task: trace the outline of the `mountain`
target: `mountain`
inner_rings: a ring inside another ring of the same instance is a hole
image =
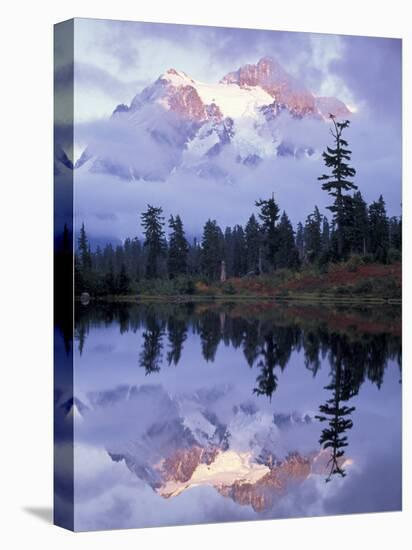
[[[323,475],[327,472],[330,453],[318,449],[296,451],[295,446],[300,437],[293,437],[293,430],[309,430],[313,420],[310,414],[263,412],[254,401],[237,403],[228,410],[227,406],[232,397],[230,386],[216,387],[172,396],[160,385],[121,386],[112,390],[92,393],[87,396],[87,404],[80,407],[81,421],[76,416],[76,429],[95,432],[93,422],[96,417],[98,429],[107,422],[110,427],[105,448],[113,461],[124,462],[128,469],[163,498],[172,498],[195,486],[205,485],[214,487],[219,493],[243,505],[250,505],[258,512],[268,508],[292,486],[302,482],[312,475]]]
[[[288,121],[312,121],[321,125],[333,114],[339,117],[348,117],[351,113],[343,102],[335,98],[317,97],[272,58],[264,57],[255,65],[246,65],[226,75],[217,83],[199,82],[182,71],[171,68],[134,97],[130,105],[118,105],[107,123],[95,136],[76,163],[74,168],[99,173],[108,173],[127,179],[164,180],[179,169],[184,173],[194,173],[201,177],[232,179],[237,165],[253,167],[265,159],[286,156],[309,159],[316,151],[304,126],[298,143],[284,134]]]
[[[247,89],[259,87],[268,93],[276,105],[284,106],[292,115],[299,117],[318,114],[316,107],[315,97],[298,81],[286,72],[280,64],[274,59],[269,57],[264,57],[255,65],[246,65],[233,72],[226,75],[221,82],[224,84],[235,84],[243,89]]]

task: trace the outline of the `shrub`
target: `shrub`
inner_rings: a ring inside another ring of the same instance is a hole
[[[347,271],[350,272],[357,272],[359,267],[361,266],[363,262],[361,257],[358,255],[354,255],[352,256],[351,256],[347,263]]]
[[[187,281],[184,293],[190,295],[194,294],[196,289],[194,281],[191,279],[187,280]]]
[[[223,293],[228,295],[232,295],[236,294],[236,290],[232,283],[230,282],[228,282],[224,284],[222,290]]]
[[[372,254],[368,253],[369,254],[362,255],[362,262],[365,264],[369,264],[374,262],[374,258]]]
[[[388,263],[392,263],[401,261],[402,259],[402,254],[399,250],[391,248],[389,251],[388,256]]]
[[[322,274],[327,274],[329,271],[329,265],[326,261],[326,263],[323,263],[319,262],[319,273]]]
[[[349,287],[343,286],[338,286],[334,288],[335,293],[338,295],[345,295],[350,294],[351,290]]]
[[[373,286],[374,286],[372,281],[368,279],[361,281],[352,287],[353,292],[357,294],[367,294],[372,292],[373,290]]]

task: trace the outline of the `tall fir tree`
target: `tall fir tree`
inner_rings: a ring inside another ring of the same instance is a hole
[[[299,256],[297,248],[295,244],[295,237],[292,225],[285,211],[284,210],[277,228],[278,232],[279,246],[276,255],[276,268],[288,268],[293,269],[297,267],[299,262]]]
[[[245,230],[245,241],[246,253],[247,271],[252,272],[257,274],[260,273],[260,254],[261,240],[260,227],[258,222],[254,214],[252,214],[249,219],[246,225]]]
[[[305,255],[304,244],[304,230],[303,226],[301,222],[299,222],[297,226],[296,237],[295,243],[298,251],[298,255],[301,263],[304,259]]]
[[[305,255],[309,262],[314,262],[319,259],[322,251],[322,217],[317,206],[316,205],[314,211],[310,214],[308,216],[305,223],[304,233]]]
[[[357,186],[348,178],[353,178],[357,171],[349,165],[352,153],[348,148],[348,143],[342,136],[343,132],[350,124],[349,119],[342,122],[337,122],[334,115],[330,115],[334,128],[331,132],[333,137],[334,147],[332,148],[328,146],[322,155],[326,167],[331,168],[331,173],[322,175],[317,179],[323,181],[322,189],[327,191],[334,199],[334,203],[327,208],[333,213],[336,224],[338,256],[342,256],[344,247],[344,197],[346,192],[357,189]]]
[[[120,294],[126,294],[129,292],[130,288],[130,279],[127,273],[125,264],[123,262],[120,267],[119,276],[118,274],[117,292]]]
[[[314,417],[321,422],[327,422],[329,426],[323,429],[319,442],[325,450],[329,449],[331,453],[328,464],[330,468],[326,481],[329,482],[333,475],[339,475],[345,477],[346,473],[343,466],[344,462],[344,450],[348,443],[348,437],[344,434],[353,427],[353,422],[350,417],[356,407],[345,405],[356,393],[358,389],[354,379],[352,370],[345,360],[343,346],[339,338],[333,338],[331,344],[332,382],[324,388],[332,392],[332,396],[324,404],[319,407],[320,414]]]
[[[94,291],[92,264],[92,257],[89,240],[86,232],[84,223],[82,223],[79,234],[77,254],[75,254],[75,264],[74,268],[75,284],[75,290],[76,294],[80,294],[83,292],[90,292]]]
[[[196,237],[193,240],[192,244],[189,245],[188,256],[188,272],[191,276],[200,274],[201,269],[201,248]]]
[[[279,248],[279,243],[277,227],[277,222],[279,218],[279,208],[274,198],[274,193],[271,198],[266,200],[260,199],[255,204],[260,210],[258,215],[261,222],[261,230],[266,256],[266,260],[271,268],[275,268],[276,254]]]
[[[181,356],[184,342],[187,338],[187,325],[185,320],[180,318],[176,316],[171,316],[168,321],[167,327],[168,329],[168,334],[169,350],[167,353],[167,360],[169,365],[173,364],[178,366]]]
[[[245,274],[246,270],[246,253],[245,234],[243,229],[241,225],[236,225],[232,231],[233,252],[232,269],[232,275],[235,277],[239,277]]]
[[[167,264],[169,277],[173,278],[181,274],[186,274],[188,267],[187,263],[188,259],[188,244],[186,239],[182,221],[178,214],[176,217],[170,216],[169,221],[169,227],[171,231],[169,238],[168,260]]]
[[[367,249],[368,229],[368,212],[367,205],[362,196],[361,192],[359,191],[354,193],[352,201],[353,213],[353,225],[351,229],[351,252],[359,254],[366,254]]]
[[[389,241],[389,224],[386,212],[385,202],[381,194],[378,201],[374,201],[369,207],[369,250],[374,256],[376,260],[381,262],[386,263],[388,259]]]
[[[111,243],[107,243],[109,244],[106,244],[103,250],[103,269],[105,274],[109,269],[109,265],[113,268],[114,256],[114,252],[113,247]]]
[[[110,259],[107,271],[104,277],[104,285],[105,293],[109,295],[113,295],[116,294],[117,290],[116,278],[115,276],[113,263],[112,259]]]
[[[94,270],[100,275],[104,271],[103,266],[103,254],[100,246],[99,244],[96,248],[95,252],[92,257],[92,265]]]
[[[161,207],[155,207],[149,204],[146,211],[141,214],[141,221],[143,228],[145,237],[144,246],[147,250],[146,271],[146,277],[149,279],[153,279],[159,277],[159,258],[165,254],[166,248],[164,229],[163,228],[164,224],[163,211]]]
[[[401,218],[391,217],[389,220],[389,236],[390,248],[400,251],[402,250],[402,223]]]
[[[142,264],[143,264],[142,249],[142,245],[140,240],[136,237],[132,239],[130,247],[130,258],[129,262],[130,268],[129,276],[134,280],[139,281],[143,275]]]
[[[221,271],[221,263],[224,258],[224,238],[221,230],[216,221],[208,219],[204,227],[201,246],[201,265],[202,273],[208,278],[212,280],[216,280],[219,278]]]
[[[143,343],[142,350],[139,356],[139,366],[145,369],[145,375],[160,371],[162,360],[162,353],[164,345],[163,343],[164,333],[164,322],[160,320],[153,314],[148,314],[146,322],[146,329],[143,333]]]
[[[323,216],[322,226],[321,237],[321,250],[323,255],[327,255],[329,253],[330,245],[330,227],[329,222],[326,216]]]
[[[233,276],[234,254],[234,241],[232,233],[232,227],[226,227],[224,234],[224,257],[226,266],[226,270],[229,277]]]
[[[84,275],[90,271],[92,266],[91,265],[91,256],[90,249],[89,240],[87,236],[84,223],[82,223],[80,230],[78,241],[78,247],[80,263],[80,267]]]
[[[353,243],[354,229],[355,219],[354,200],[351,195],[344,195],[342,198],[343,209],[342,212],[342,218],[341,218],[343,230],[343,237],[342,248],[339,255],[338,259],[342,260],[346,260],[353,251]]]

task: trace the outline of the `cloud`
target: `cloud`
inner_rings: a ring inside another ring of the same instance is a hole
[[[107,464],[107,470],[100,472],[99,480],[104,490],[99,493],[95,491],[89,493],[88,498],[78,498],[75,504],[75,528],[80,531],[89,530],[164,526],[171,525],[179,525],[225,521],[235,521],[257,519],[256,513],[248,507],[243,507],[222,496],[212,487],[195,487],[172,499],[165,499],[156,493],[152,488],[136,479],[123,463],[117,463],[118,469],[124,469],[120,479],[115,485],[109,484],[111,465]],[[95,484],[96,478],[90,477],[89,481]],[[85,487],[82,488],[82,496],[85,492]]]
[[[214,83],[226,73],[248,62],[254,63],[262,55],[273,55],[296,77],[317,94],[333,94],[359,108],[347,133],[357,174],[355,181],[369,203],[383,193],[390,215],[399,215],[401,198],[401,41],[392,39],[357,37],[274,31],[79,19],[76,23],[76,152],[82,151],[87,146],[97,154],[125,167],[124,177],[129,177],[129,167],[148,177],[143,181],[125,181],[113,176],[75,171],[76,218],[85,222],[92,237],[110,236],[119,240],[140,232],[137,220],[147,203],[163,206],[166,215],[180,213],[189,235],[198,235],[208,217],[215,218],[223,226],[246,222],[254,207],[255,199],[274,193],[282,209],[286,210],[294,223],[303,222],[316,203],[324,212],[331,199],[322,189],[316,178],[325,171],[320,155],[296,161],[292,158],[266,159],[256,167],[246,167],[236,162],[236,153],[229,147],[206,167],[210,173],[199,177],[195,172],[179,168],[181,154],[175,146],[182,139],[181,128],[175,126],[172,113],[151,112],[152,128],[166,139],[161,148],[154,134],[141,129],[137,118],[134,126],[108,119],[117,102],[127,102],[147,82],[152,82],[170,66],[182,69],[195,78]],[[321,151],[331,141],[326,124],[280,117],[276,123],[287,141],[304,145],[310,144]],[[57,81],[63,86],[68,73],[61,69]]]
[[[161,74],[171,67],[184,71],[196,79],[207,82],[217,82],[227,73],[247,63],[255,63],[263,56],[274,56],[289,71],[316,93],[331,91],[340,91],[340,99],[345,100],[351,97],[342,80],[329,72],[329,66],[334,60],[339,59],[342,51],[342,37],[338,36],[263,30],[153,23],[76,19],[75,64],[87,64],[104,70],[121,81],[134,82],[152,82]]]
[[[330,66],[330,72],[340,77],[350,89],[354,96],[356,101],[362,104],[373,117],[379,120],[390,118],[395,126],[395,131],[400,132],[401,127],[402,61],[402,41],[398,39],[384,38],[375,38],[352,36],[342,37],[343,50],[340,57],[332,62]]]
[[[79,63],[81,62],[75,64],[75,78],[76,86],[92,89],[95,88],[101,90],[109,96],[116,97],[122,95],[125,97],[133,97],[139,89],[148,84],[148,81],[144,80],[123,81],[117,78],[107,71],[102,68],[86,63]]]
[[[150,105],[141,113],[136,113],[131,121],[127,118],[117,116],[106,120],[93,121],[89,123],[77,124],[75,128],[75,142],[87,144],[88,150],[97,159],[105,159],[107,171],[113,170],[117,175],[121,170],[123,176],[133,179],[133,174],[137,173],[147,179],[164,179],[178,162],[180,154],[179,150],[182,146],[185,134],[183,125],[178,123],[176,115],[171,112],[165,112],[160,106]],[[149,119],[149,126],[145,123]]]
[[[201,177],[183,168],[177,169],[162,181],[124,180],[114,176],[88,173],[86,165],[84,171],[75,171],[75,185],[76,217],[79,222],[84,221],[92,236],[110,235],[121,239],[141,233],[139,218],[148,203],[163,207],[166,218],[171,214],[181,214],[188,235],[199,235],[207,218],[216,219],[222,227],[239,223],[244,225],[252,213],[256,212],[255,201],[274,193],[281,209],[285,209],[295,225],[306,218],[316,203],[330,218],[330,212],[326,210],[332,199],[321,187],[317,177],[326,171],[320,156],[296,160],[292,157],[268,158],[253,168],[237,163],[235,151],[228,149],[208,163],[209,176]],[[361,114],[352,118],[352,124],[346,134],[353,153],[352,164],[357,170],[355,180],[368,204],[383,194],[390,215],[399,215],[401,198],[401,136],[397,134],[388,120],[378,121]],[[174,162],[179,160],[174,148],[160,147],[147,133],[138,129],[106,122],[93,125],[83,134],[84,139],[98,135],[97,150],[111,158],[116,158],[127,166],[165,176]],[[295,121],[282,117],[278,123],[285,139],[303,145],[310,143],[322,150],[329,141],[328,126],[312,121]],[[229,174],[228,179],[213,177],[216,172]]]

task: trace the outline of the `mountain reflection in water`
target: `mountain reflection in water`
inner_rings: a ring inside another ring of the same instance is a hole
[[[396,437],[393,453],[400,447],[400,383],[401,347],[400,310],[392,306],[362,309],[253,303],[113,304],[93,304],[76,306],[75,357],[75,399],[65,414],[75,414],[77,443],[103,449],[113,464],[125,465],[128,471],[161,498],[171,501],[190,490],[210,486],[222,497],[265,517],[313,514],[310,510],[275,511],[286,494],[299,495],[305,485],[359,476],[366,478],[372,456],[377,456],[375,433]],[[222,520],[235,519],[236,514],[228,508]],[[397,471],[391,474],[400,478],[400,460],[396,457]],[[214,520],[206,514],[193,521]],[[329,513],[340,513],[338,503]],[[370,416],[377,408],[382,417]],[[399,507],[400,503],[388,503],[389,508]],[[380,511],[369,505],[370,511]]]

